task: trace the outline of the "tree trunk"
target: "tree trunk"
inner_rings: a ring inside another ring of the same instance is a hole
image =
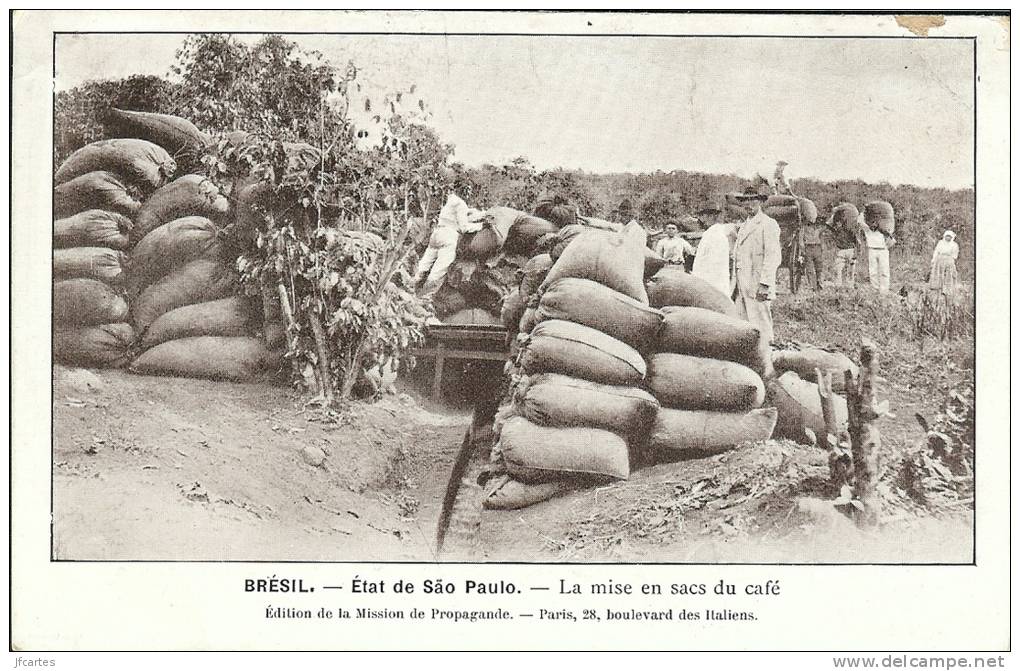
[[[405,220],[403,228],[393,245],[380,261],[383,269],[380,275],[378,284],[374,289],[369,301],[369,305],[375,305],[381,297],[384,290],[405,255],[402,248],[410,227]],[[365,353],[367,339],[364,335],[354,346],[353,353],[345,371],[345,378],[341,387],[340,395],[341,401],[349,398],[351,392],[361,373],[362,363]],[[391,228],[395,222],[392,212],[389,213]]]
[[[859,526],[873,526],[877,521],[877,505],[878,501],[875,485],[877,477],[879,452],[881,448],[880,432],[874,422],[884,413],[884,409],[877,404],[874,397],[874,379],[877,367],[877,349],[875,342],[862,338],[860,375],[858,380],[854,380],[851,371],[846,371],[846,381],[849,427],[853,465],[853,496],[862,506],[856,506],[855,517]]]
[[[290,332],[294,325],[294,317],[286,289],[282,282],[277,284],[277,292],[279,299],[281,310],[286,321],[288,332]]]
[[[832,371],[827,371],[823,374],[821,370],[816,368],[816,377],[826,431],[823,447],[829,452],[829,458],[830,480],[836,492],[841,491],[842,487],[850,483],[852,476],[852,457],[848,448],[851,443],[849,434],[845,425],[841,425],[837,422],[834,405],[834,394],[832,390]]]
[[[310,308],[307,313],[316,345],[317,355],[317,368],[320,381],[320,392],[327,406],[332,405],[334,398],[333,385],[326,335],[319,315]]]

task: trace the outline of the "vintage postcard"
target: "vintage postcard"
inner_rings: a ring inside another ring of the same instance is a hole
[[[346,649],[1005,650],[1009,648],[1008,288],[992,279],[1008,275],[1009,14],[688,14],[624,12],[211,12],[25,11],[12,14],[12,650]],[[87,604],[103,603],[102,618],[82,617]]]

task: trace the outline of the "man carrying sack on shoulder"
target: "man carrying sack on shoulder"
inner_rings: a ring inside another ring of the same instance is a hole
[[[780,229],[778,223],[762,211],[762,206],[769,196],[752,186],[736,197],[738,202],[749,211],[749,215],[739,227],[733,252],[736,286],[733,296],[739,315],[753,324],[761,332],[761,346],[767,377],[771,372],[771,345],[774,335],[771,302],[775,297],[776,272],[781,263]]]
[[[858,220],[863,234],[868,257],[869,281],[872,287],[882,293],[888,292],[890,288],[890,275],[889,250],[895,243],[895,238],[879,229],[869,227],[865,221],[864,213],[862,212]]]

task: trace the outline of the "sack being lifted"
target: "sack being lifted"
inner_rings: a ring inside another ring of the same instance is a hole
[[[866,225],[873,230],[878,230],[887,235],[893,235],[895,231],[895,219],[893,207],[890,203],[883,201],[873,201],[866,204],[864,208],[864,217]]]

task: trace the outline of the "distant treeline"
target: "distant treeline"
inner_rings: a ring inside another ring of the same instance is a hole
[[[724,193],[745,188],[749,181],[736,176],[687,171],[599,174],[563,169],[538,171],[523,156],[504,165],[454,166],[459,187],[472,186],[471,203],[479,207],[503,205],[529,211],[541,195],[549,190],[561,194],[579,207],[583,214],[624,222],[635,217],[651,228],[659,228],[670,220],[696,213],[702,207],[721,206]],[[856,180],[821,181],[812,179],[797,179],[792,183],[796,192],[815,201],[822,218],[827,218],[833,205],[846,200],[860,207],[870,200],[890,201],[896,211],[898,247],[893,252],[894,258],[909,256],[912,265],[920,270],[944,229],[955,231],[960,248],[959,272],[967,279],[972,276],[975,227],[973,189],[952,190]],[[74,149],[105,136],[100,121],[108,107],[175,113],[194,119],[202,128],[245,127],[235,116],[251,107],[265,115],[269,103],[224,106],[197,91],[187,91],[163,78],[138,75],[119,80],[89,82],[75,89],[55,95],[54,164],[58,165]],[[273,113],[296,139],[307,139],[301,131],[319,103],[296,96],[285,96],[289,102]],[[259,48],[282,52],[288,45],[274,37]],[[244,51],[244,46],[230,43],[232,49]]]
[[[721,208],[724,193],[744,189],[751,182],[738,176],[676,170],[671,172],[594,174],[576,170],[555,170],[537,171],[525,158],[519,158],[504,166],[486,165],[474,168],[459,167],[462,183],[471,185],[475,206],[505,205],[527,210],[543,192],[550,191],[560,193],[578,206],[583,214],[619,221],[635,218],[651,228],[659,228],[667,222],[712,206]],[[922,257],[930,252],[945,229],[956,232],[961,253],[958,265],[963,276],[969,276],[973,265],[974,217],[974,191],[970,189],[953,190],[851,180],[823,181],[812,179],[795,179],[792,184],[796,194],[812,199],[818,207],[820,219],[827,218],[833,206],[846,200],[860,207],[871,200],[884,200],[892,204],[896,213],[897,256]]]

